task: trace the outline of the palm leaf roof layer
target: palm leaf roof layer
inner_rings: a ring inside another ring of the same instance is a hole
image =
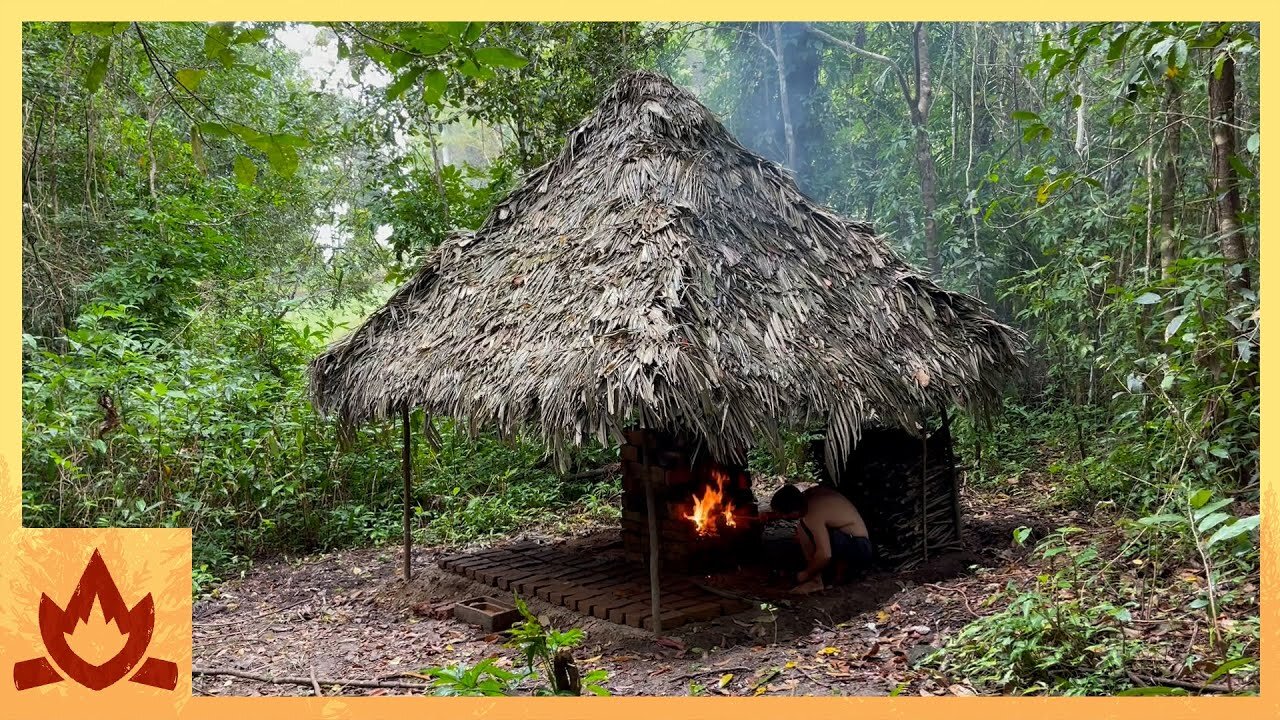
[[[418,272],[369,318],[311,363],[311,390],[316,406],[349,426],[416,406],[506,434],[537,433],[559,457],[585,440],[619,441],[625,428],[636,426],[698,433],[716,459],[739,459],[758,437],[776,438],[780,427],[824,422],[831,453],[847,452],[868,420],[913,429],[923,416],[951,402],[980,412],[998,399],[1004,381],[1021,366],[1022,335],[992,318],[980,300],[942,289],[899,258],[869,224],[844,218],[804,196],[785,170],[742,147],[696,97],[659,75],[635,72],[620,79],[590,116],[571,133],[559,157],[534,171],[495,208],[477,232],[454,234],[431,253]]]

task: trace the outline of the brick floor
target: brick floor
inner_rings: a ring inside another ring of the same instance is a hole
[[[651,624],[650,597],[648,571],[637,564],[626,562],[619,545],[590,552],[549,544],[527,543],[443,557],[438,564],[446,571],[465,576],[505,591],[530,596],[610,622],[648,629]],[[663,630],[746,610],[747,604],[702,590],[685,577],[670,574],[661,578]]]

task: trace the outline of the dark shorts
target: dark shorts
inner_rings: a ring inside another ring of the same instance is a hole
[[[858,578],[872,567],[874,559],[874,548],[866,536],[852,536],[840,530],[827,528],[832,554],[831,561],[823,571],[824,581],[827,585]],[[802,520],[799,525],[813,542],[812,532]]]
[[[859,577],[869,569],[874,559],[874,549],[868,538],[863,536],[851,536],[840,530],[828,529],[832,551],[832,564],[841,563],[848,579]]]

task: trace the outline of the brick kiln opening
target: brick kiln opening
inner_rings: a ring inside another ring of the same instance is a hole
[[[718,463],[698,454],[698,442],[686,435],[648,430],[636,430],[626,433],[626,443],[621,449],[623,481],[622,534],[626,558],[646,565],[650,559],[647,483],[652,484],[660,570],[688,574],[702,574],[737,566],[743,560],[757,556],[762,532],[757,503],[751,489],[751,476],[745,467]]]

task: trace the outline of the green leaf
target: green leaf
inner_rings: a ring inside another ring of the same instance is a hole
[[[254,184],[258,172],[256,164],[252,160],[245,156],[241,155],[237,155],[233,164],[235,176],[238,184],[246,187]]]
[[[386,99],[394,101],[404,94],[417,80],[424,73],[425,66],[418,66],[399,75],[386,89]]]
[[[220,138],[228,138],[234,133],[230,130],[220,123],[209,122],[205,122],[198,125],[200,132],[204,135]]]
[[[187,68],[176,72],[175,76],[178,82],[189,92],[195,92],[206,74],[205,70]]]
[[[519,69],[529,63],[527,59],[511,50],[499,47],[491,48],[478,48],[474,54],[477,62],[483,65]]]
[[[1140,305],[1151,305],[1159,302],[1162,298],[1157,294],[1152,292],[1148,292],[1141,295],[1133,301]]]
[[[1132,30],[1126,30],[1113,39],[1109,44],[1106,59],[1110,62],[1117,60],[1122,56]]]
[[[69,24],[72,35],[79,35],[87,33],[99,37],[111,37],[119,34],[127,30],[133,24],[130,22],[71,22]]]
[[[220,59],[221,55],[229,50],[231,40],[230,36],[232,29],[227,23],[219,23],[210,27],[206,32],[203,44],[203,50],[207,59]]]
[[[1212,683],[1227,673],[1235,669],[1256,663],[1257,659],[1249,657],[1239,657],[1228,661],[1219,666],[1209,677],[1206,681],[1206,685]]]
[[[274,171],[285,177],[290,177],[295,173],[299,163],[299,158],[295,149],[289,145],[272,142],[266,152],[268,161]]]
[[[1193,509],[1197,509],[1203,507],[1213,495],[1212,490],[1206,488],[1202,488],[1191,495],[1188,499],[1188,503]]]
[[[448,48],[453,43],[453,38],[441,33],[422,31],[416,31],[406,36],[408,46],[419,54],[429,56],[434,55]]]
[[[1207,541],[1206,545],[1210,547],[1219,542],[1233,538],[1258,528],[1260,522],[1260,518],[1257,514],[1251,517],[1239,519],[1218,529]]]
[[[467,43],[471,43],[478,39],[483,33],[487,26],[487,22],[469,22],[463,36],[463,41]]]
[[[455,39],[462,39],[465,35],[471,23],[467,22],[436,22],[431,24],[436,30],[445,34]]]
[[[1179,38],[1174,44],[1172,53],[1170,57],[1170,66],[1180,68],[1186,66],[1188,50],[1186,42]]]
[[[101,86],[106,76],[112,45],[109,41],[97,52],[94,61],[89,70],[86,79],[86,87],[90,93],[96,92]]]
[[[1041,119],[1038,114],[1030,111],[1020,110],[1011,113],[1011,118],[1016,121],[1025,122],[1037,122]]]
[[[1254,133],[1246,140],[1246,148],[1250,154],[1257,154],[1260,147],[1260,133]]]
[[[1074,94],[1072,100],[1072,109],[1077,109],[1081,107],[1083,99],[1080,94]]]
[[[1171,338],[1179,329],[1188,317],[1185,313],[1174,316],[1169,322],[1166,327],[1164,336],[1165,342],[1168,342]]]
[[[463,74],[478,79],[492,79],[496,75],[487,67],[479,65],[474,61],[467,59],[460,62],[457,66],[458,70]]]
[[[438,69],[434,69],[426,73],[423,80],[424,84],[423,99],[429,105],[438,105],[445,92],[447,87],[447,77],[443,71]]]
[[[1197,527],[1197,531],[1201,533],[1205,533],[1221,524],[1233,516],[1228,513],[1220,512],[1216,512],[1209,515],[1202,520]]]
[[[231,42],[234,44],[243,44],[256,43],[266,39],[269,35],[268,29],[258,27],[241,31]]]

